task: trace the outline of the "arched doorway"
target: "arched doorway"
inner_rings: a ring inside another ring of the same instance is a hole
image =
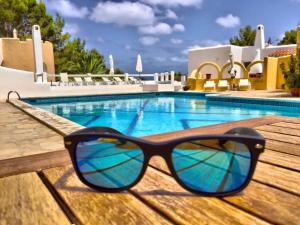
[[[242,63],[235,61],[234,60],[234,64],[237,65],[242,69],[244,78],[248,78],[248,72],[244,65]],[[219,79],[222,79],[224,72],[231,64],[229,61],[228,63],[227,63],[223,66],[221,71],[219,75]]]
[[[205,67],[207,66],[211,66],[215,68],[217,71],[218,78],[221,70],[221,69],[219,65],[213,62],[205,62],[201,64],[200,64],[197,70],[196,75],[196,79],[201,79],[201,78],[203,79],[204,78],[201,73],[200,71]]]

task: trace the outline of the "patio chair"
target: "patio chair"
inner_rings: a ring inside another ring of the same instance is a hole
[[[68,77],[68,73],[60,73],[60,79],[59,86],[66,86],[70,85],[69,78]]]
[[[249,80],[247,79],[240,79],[239,81],[238,88],[239,86],[239,90],[245,89],[246,87],[246,90],[251,90],[251,84]]]
[[[114,84],[116,83],[112,81],[106,77],[102,77],[103,83],[103,84],[107,85]]]
[[[117,84],[125,84],[125,82],[119,77],[113,77],[113,79],[116,83]]]
[[[142,82],[134,77],[130,77],[130,75],[128,78],[131,83],[136,84],[140,83]]]
[[[214,81],[210,80],[209,80],[205,82],[203,87],[204,91],[207,89],[213,89],[215,92],[216,88],[216,85]]]
[[[95,81],[93,81],[93,80],[90,76],[90,75],[89,73],[87,77],[84,77],[84,80],[87,85],[95,85]]]
[[[229,84],[227,80],[219,80],[218,83],[218,88],[223,89],[227,89],[228,91],[229,87]]]
[[[82,78],[80,77],[74,77],[75,82],[75,86],[76,85],[82,86],[84,84]]]

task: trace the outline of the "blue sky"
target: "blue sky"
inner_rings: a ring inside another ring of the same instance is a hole
[[[79,37],[85,40],[88,48],[95,48],[103,54],[107,63],[109,54],[113,54],[115,66],[127,72],[134,74],[137,54],[142,54],[144,73],[150,73],[174,70],[187,73],[187,49],[200,46],[205,47],[229,43],[229,39],[238,33],[239,29],[247,25],[254,27],[259,24],[265,25],[266,38],[271,37],[274,42],[282,37],[285,31],[293,29],[300,23],[300,0],[253,0],[249,1],[241,0],[153,0],[129,1],[79,0],[42,0],[46,3],[49,14],[59,13],[66,21],[65,31],[69,32],[74,37]]]

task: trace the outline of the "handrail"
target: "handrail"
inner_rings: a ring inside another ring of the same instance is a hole
[[[18,96],[19,101],[21,98],[18,92],[16,91],[9,91],[7,95],[6,103],[7,102],[9,102],[10,96],[13,92],[14,93]]]

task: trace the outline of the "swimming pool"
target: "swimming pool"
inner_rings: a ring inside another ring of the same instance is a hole
[[[300,102],[296,102],[264,100],[216,97],[203,94],[183,93],[149,93],[145,94],[105,95],[100,96],[48,98],[30,99],[23,100],[32,105],[43,109],[68,119],[86,127],[99,126],[106,126],[114,128],[128,135],[139,136],[144,136],[210,125],[261,117],[268,115],[278,115],[296,117],[300,117]]]

